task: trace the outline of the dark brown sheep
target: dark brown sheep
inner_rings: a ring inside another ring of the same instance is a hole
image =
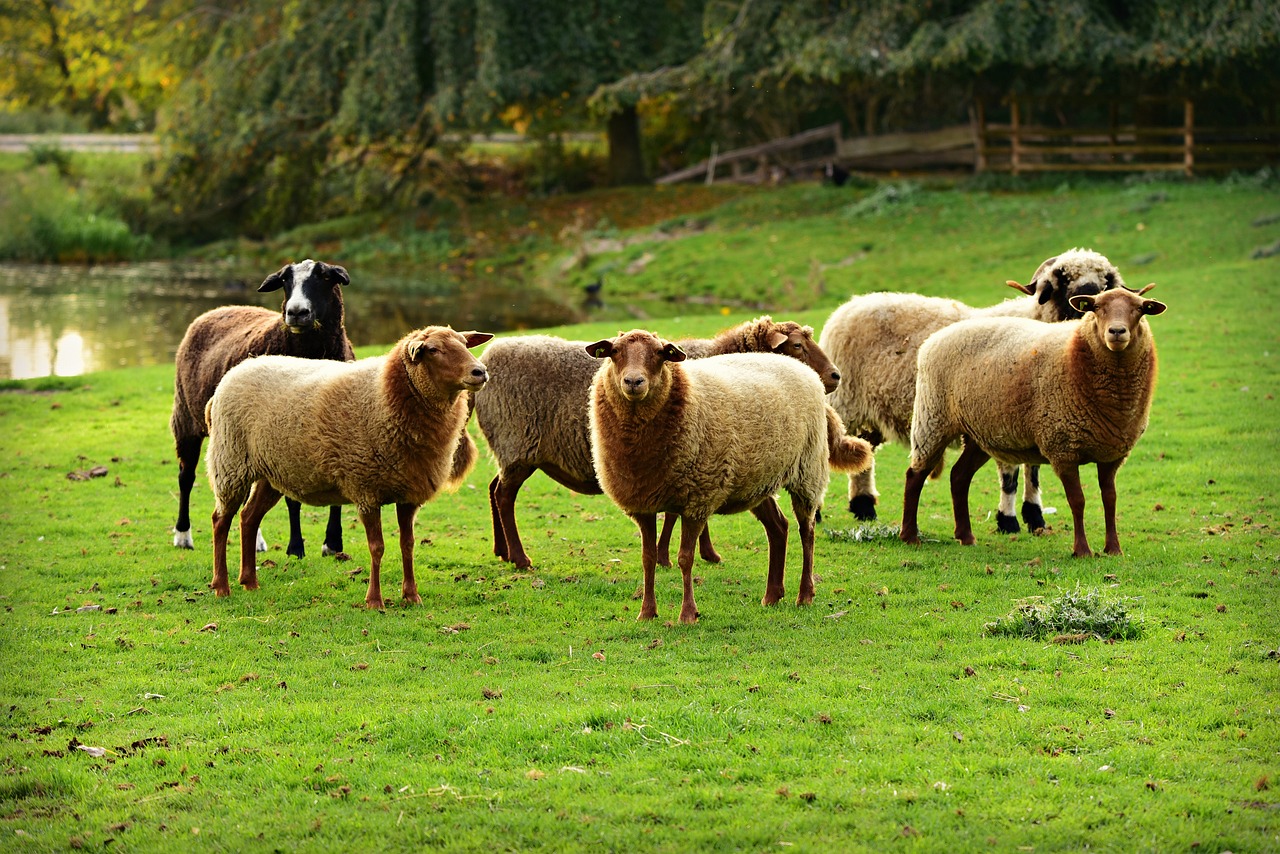
[[[175,525],[174,546],[193,549],[190,527],[190,496],[203,441],[206,435],[205,407],[226,372],[247,358],[267,354],[347,361],[354,359],[352,347],[345,330],[342,288],[351,282],[344,267],[308,260],[286,265],[265,279],[258,289],[262,292],[284,291],[279,312],[256,306],[226,306],[202,314],[190,324],[176,353],[175,395],[170,425],[175,440],[179,469],[179,515]],[[287,501],[290,519],[290,539],[286,553],[300,557],[305,555],[298,502]],[[331,508],[322,552],[332,555],[342,551],[342,533],[339,507]],[[259,534],[258,550],[267,549]]]

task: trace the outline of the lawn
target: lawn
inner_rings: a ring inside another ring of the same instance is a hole
[[[748,513],[711,520],[723,564],[696,564],[699,623],[678,624],[679,572],[659,573],[658,621],[638,623],[639,542],[635,526],[603,497],[574,495],[539,474],[525,485],[516,508],[534,568],[520,573],[493,557],[486,491],[494,466],[483,457],[463,488],[423,507],[417,522],[420,605],[362,609],[369,559],[354,512],[346,511],[348,561],[319,557],[325,510],[306,510],[307,558],[286,558],[287,519],[280,509],[267,516],[260,590],[217,600],[210,591],[209,490],[201,478],[193,497],[195,551],[173,549],[177,470],[168,425],[173,368],[143,368],[16,385],[0,395],[0,686],[6,716],[0,746],[0,847],[4,850],[582,850],[1280,850],[1280,547],[1273,454],[1280,443],[1279,257],[1251,257],[1280,238],[1280,201],[1271,188],[1244,181],[979,190],[790,188],[735,195],[674,237],[623,228],[575,265],[544,259],[543,283],[569,290],[603,275],[605,305],[595,322],[550,331],[587,341],[643,325],[672,337],[709,334],[763,310],[818,326],[848,294],[892,287],[990,304],[1055,251],[1083,244],[1110,256],[1134,288],[1153,280],[1169,311],[1151,320],[1162,363],[1150,428],[1118,475],[1121,557],[1074,559],[1062,487],[1045,470],[1045,503],[1059,507],[1045,536],[996,534],[994,466],[974,479],[975,547],[953,541],[945,480],[925,486],[919,548],[895,539],[906,451],[890,445],[878,454],[881,525],[858,528],[845,508],[844,477],[832,478],[818,541],[815,605],[761,607],[767,552],[761,527]],[[986,631],[1032,597],[1102,596],[1133,618],[1138,638],[1023,638]],[[1103,526],[1096,486],[1086,470],[1087,526],[1098,546]],[[787,584],[794,597],[800,559],[793,535]],[[396,560],[386,560],[383,591],[399,590]]]

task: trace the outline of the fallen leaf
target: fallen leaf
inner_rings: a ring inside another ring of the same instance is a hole
[[[546,775],[546,773],[538,769],[534,768],[526,772],[526,778],[532,780],[538,780],[543,779]]]
[[[202,632],[211,631],[209,632],[217,631],[218,627],[217,623],[211,622],[206,624],[197,631]]]
[[[86,753],[96,758],[102,757],[107,753],[106,749],[99,747],[94,747],[81,744],[76,746],[76,749]]]
[[[497,689],[484,688],[481,693],[485,699],[500,699],[502,696],[502,691]]]
[[[604,661],[606,657],[604,653],[600,651],[593,653],[592,657],[597,660]]]

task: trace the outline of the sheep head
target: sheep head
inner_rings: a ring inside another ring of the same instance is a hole
[[[470,353],[469,349],[480,345],[492,339],[492,334],[472,331],[458,332],[449,327],[432,326],[415,331],[405,338],[403,350],[406,368],[416,387],[421,390],[429,386],[442,390],[447,396],[463,391],[475,391],[480,389],[488,379],[487,368]]]
[[[342,325],[343,311],[341,287],[351,283],[345,267],[307,260],[286,265],[265,279],[258,288],[258,292],[271,292],[283,289],[284,293],[281,310],[283,322],[291,333],[301,333],[327,326]]]
[[[811,327],[801,325],[792,321],[784,321],[773,325],[768,334],[767,343],[773,353],[792,357],[807,365],[817,373],[823,384],[825,392],[829,394],[835,391],[840,381],[840,372],[813,338],[813,331]]]
[[[587,352],[595,358],[611,360],[608,380],[622,397],[630,402],[637,403],[646,399],[660,383],[661,374],[668,362],[680,362],[686,359],[686,353],[674,344],[663,340],[649,332],[637,329],[620,335],[613,340],[605,339],[586,346]]]
[[[1043,306],[1053,301],[1059,320],[1076,319],[1082,316],[1072,305],[1071,300],[1075,295],[1094,295],[1125,285],[1118,271],[1106,257],[1091,250],[1074,248],[1043,261],[1026,286],[1011,280],[1005,284],[1025,294],[1036,296],[1038,303]]]
[[[1078,295],[1071,298],[1071,305],[1083,314],[1092,312],[1092,318],[1086,317],[1085,322],[1093,324],[1099,337],[1108,350],[1115,352],[1123,351],[1138,338],[1143,319],[1149,315],[1157,315],[1165,311],[1167,305],[1152,299],[1144,299],[1142,295],[1148,288],[1144,288],[1142,292],[1136,292],[1123,287],[1095,295]]]

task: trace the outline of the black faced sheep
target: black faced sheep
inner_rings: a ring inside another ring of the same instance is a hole
[[[903,293],[874,293],[854,297],[832,313],[824,326],[820,342],[846,380],[831,396],[831,402],[849,429],[877,446],[887,441],[908,442],[915,389],[916,351],[928,336],[947,325],[971,317],[1016,316],[1051,322],[1080,318],[1080,313],[1070,305],[1071,296],[1095,294],[1125,284],[1119,273],[1106,257],[1089,250],[1073,249],[1043,261],[1028,284],[1007,283],[1028,296],[979,309],[954,300]],[[875,520],[877,494],[873,467],[849,479],[849,509],[858,519]],[[1014,503],[1018,480],[1018,467],[1000,465],[1001,498],[997,516],[998,529],[1009,534],[1019,530]],[[1031,531],[1045,527],[1036,469],[1028,467],[1022,515]]]
[[[403,569],[402,598],[420,603],[413,571],[413,521],[418,508],[464,475],[456,469],[459,436],[468,415],[464,392],[478,390],[487,379],[487,370],[468,350],[491,339],[487,333],[458,332],[446,327],[428,327],[406,335],[386,356],[345,363],[267,355],[247,361],[229,371],[208,404],[209,444],[206,466],[216,502],[213,518],[214,572],[211,586],[219,596],[230,595],[225,555],[231,521],[242,504],[240,582],[247,590],[258,588],[253,542],[261,519],[282,494],[311,505],[354,504],[366,532],[371,561],[366,605],[381,609],[380,566],[384,548],[381,524],[381,505],[396,503]]]
[[[1071,303],[1086,316],[1077,322],[1049,324],[1023,319],[971,319],[948,327],[931,336],[920,349],[911,438],[911,464],[906,476],[901,539],[918,544],[917,512],[920,494],[929,473],[940,463],[945,447],[962,437],[964,449],[950,472],[956,538],[966,545],[974,543],[967,502],[969,485],[975,472],[990,456],[1009,465],[1050,463],[1062,482],[1074,521],[1074,556],[1092,555],[1085,535],[1079,466],[1095,462],[1104,506],[1107,554],[1121,554],[1115,522],[1115,474],[1147,427],[1157,370],[1156,347],[1146,317],[1162,313],[1167,306],[1124,287],[1092,296],[1074,296]]]
[[[774,496],[784,488],[790,493],[804,553],[797,604],[809,604],[813,598],[814,517],[829,481],[830,428],[837,423],[825,402],[823,386],[811,370],[795,362],[752,353],[686,361],[682,349],[640,329],[586,347],[593,357],[606,360],[593,379],[590,401],[591,444],[597,479],[604,492],[638,524],[641,533],[644,589],[639,620],[653,619],[657,614],[654,588],[657,547],[656,513],[675,513],[682,518],[678,560],[683,576],[682,623],[696,622],[698,615],[691,582],[694,546],[711,514],[752,511],[765,527],[770,553],[768,579],[763,604],[772,604],[783,598],[787,524]],[[846,438],[842,465],[849,470],[870,462],[870,447],[864,441]]]
[[[571,490],[588,495],[601,494],[591,457],[587,405],[591,381],[599,365],[586,351],[587,343],[536,335],[497,340],[483,354],[493,378],[475,398],[476,417],[496,462],[498,473],[490,485],[490,493],[495,555],[521,568],[532,565],[520,539],[515,517],[515,501],[522,484],[538,469]],[[803,361],[818,375],[829,392],[841,380],[834,366],[814,341],[811,328],[788,321],[778,322],[763,316],[723,331],[713,339],[679,341],[692,358],[735,352],[779,353]],[[702,557],[711,562],[719,561],[708,534],[700,540]],[[669,565],[665,544],[658,559]]]
[[[308,260],[287,265],[264,280],[257,290],[261,292],[284,291],[280,312],[254,306],[227,306],[204,313],[191,322],[176,352],[175,396],[170,425],[175,440],[179,469],[179,514],[175,527],[174,546],[193,549],[189,518],[190,497],[203,440],[207,433],[204,408],[227,371],[249,357],[268,354],[346,361],[354,359],[352,346],[345,332],[342,288],[351,281],[344,267]],[[306,553],[301,531],[299,504],[287,501],[290,519],[290,539],[286,553],[300,557]],[[331,507],[323,552],[332,555],[343,550],[339,507]],[[258,549],[265,552],[266,544],[259,538]]]

